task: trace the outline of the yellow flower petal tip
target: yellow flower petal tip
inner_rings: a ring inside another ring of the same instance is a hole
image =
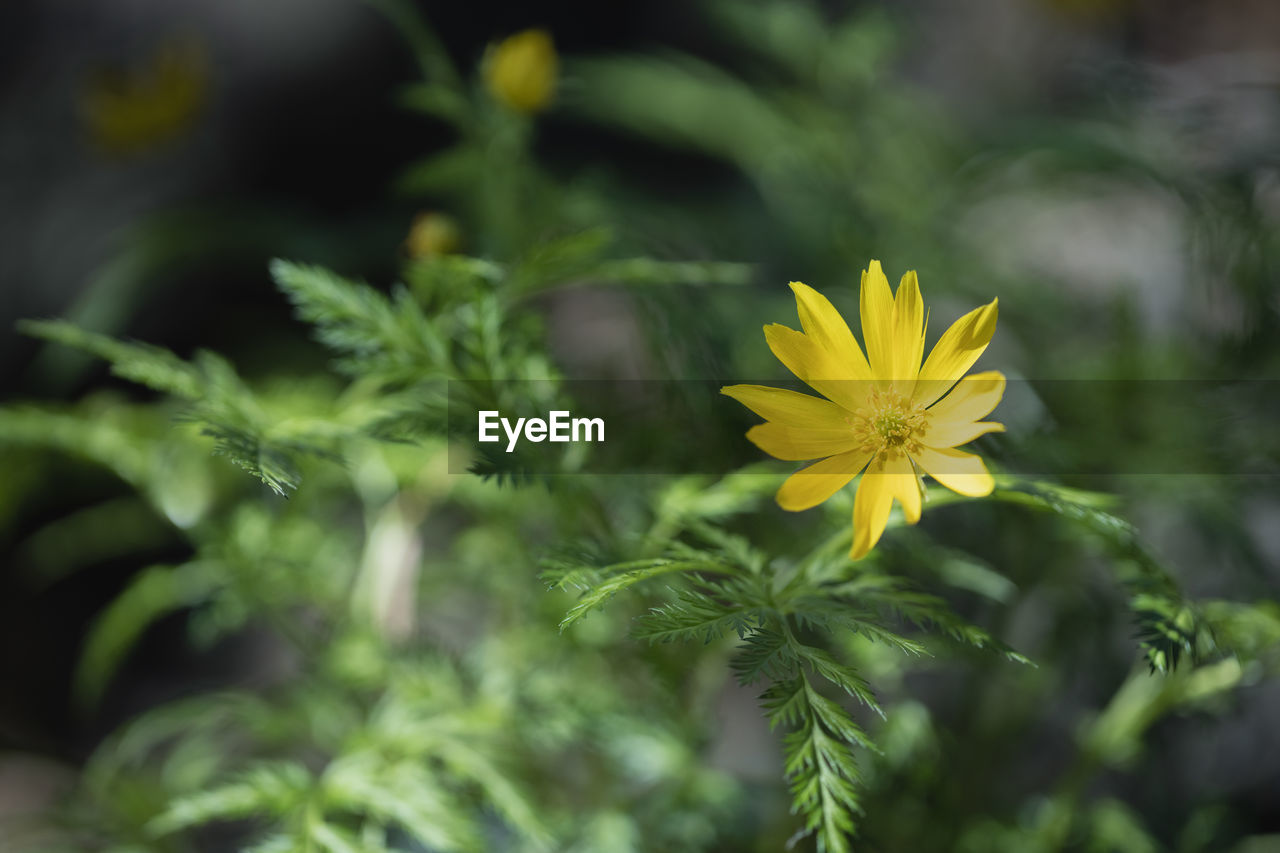
[[[777,504],[787,511],[802,511],[822,503],[859,475],[852,521],[851,560],[864,558],[881,539],[894,503],[901,506],[906,523],[916,524],[922,512],[921,479],[926,474],[947,488],[970,497],[983,497],[993,490],[994,482],[981,457],[955,449],[985,434],[1005,432],[1004,424],[983,419],[997,407],[1005,388],[1005,377],[994,371],[965,376],[994,336],[998,315],[998,298],[962,316],[944,333],[926,359],[923,353],[926,316],[915,270],[902,276],[895,295],[878,260],[872,259],[861,275],[860,310],[865,353],[839,312],[824,295],[800,281],[788,282],[796,297],[803,333],[777,323],[763,326],[767,343],[778,359],[822,397],[755,385],[727,385],[720,390],[766,420],[747,432],[748,440],[773,457],[790,461],[819,460],[789,476],[776,495]]]
[[[982,331],[988,340],[994,333],[994,328],[998,318],[998,298],[993,298],[993,300],[984,307],[984,311],[980,325]]]
[[[550,34],[543,29],[529,29],[513,35],[490,47],[483,63],[483,76],[488,91],[495,100],[513,111],[531,115],[545,109],[553,98],[557,81],[559,60]]]

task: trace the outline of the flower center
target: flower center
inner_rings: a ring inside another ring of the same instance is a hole
[[[925,411],[911,405],[910,401],[892,389],[873,389],[869,395],[866,407],[855,411],[851,427],[862,442],[862,449],[866,452],[883,455],[887,458],[894,458],[902,452],[919,451],[919,445],[913,436],[927,425]]]
[[[895,446],[902,444],[909,434],[911,430],[908,417],[904,411],[896,410],[881,411],[873,421],[873,426],[886,445]]]

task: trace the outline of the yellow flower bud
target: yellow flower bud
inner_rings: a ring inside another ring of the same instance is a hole
[[[532,114],[545,108],[553,97],[558,71],[558,57],[550,34],[540,29],[529,29],[516,34],[489,48],[483,66],[484,79],[490,93],[499,102],[517,112]]]
[[[460,231],[454,220],[445,214],[436,212],[426,212],[416,215],[405,241],[405,250],[410,257],[417,259],[448,254],[458,251],[460,243]]]

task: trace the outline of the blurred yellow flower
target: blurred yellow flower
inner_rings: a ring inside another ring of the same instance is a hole
[[[990,343],[997,323],[997,299],[964,315],[946,331],[922,365],[926,317],[915,271],[905,273],[894,296],[878,261],[873,260],[862,275],[860,309],[866,356],[838,311],[824,296],[802,283],[791,282],[804,332],[773,323],[763,329],[772,352],[792,372],[827,399],[766,386],[734,385],[721,390],[767,420],[746,433],[751,441],[775,458],[795,461],[821,459],[786,479],[776,496],[781,508],[798,512],[822,503],[862,472],[854,501],[852,559],[867,555],[882,536],[893,501],[898,501],[909,524],[919,520],[923,495],[922,472],[959,494],[978,497],[990,494],[995,484],[980,457],[954,449],[986,433],[1004,430],[1003,424],[981,420],[1000,403],[1006,378],[996,371],[963,376]]]
[[[553,97],[558,73],[558,57],[550,34],[540,29],[529,29],[513,35],[489,48],[483,66],[484,77],[488,90],[497,101],[515,111],[528,114],[535,113],[545,108]]]
[[[435,212],[424,212],[418,214],[414,219],[404,243],[406,253],[412,258],[424,258],[454,253],[458,250],[461,240],[459,228],[454,220],[446,214]]]
[[[156,51],[134,67],[126,70],[115,69],[98,71],[87,83],[80,99],[80,110],[91,138],[102,149],[119,154],[130,154],[156,146],[178,135],[190,126],[206,100],[209,73],[207,57],[201,44],[190,40],[171,40],[160,45]]]

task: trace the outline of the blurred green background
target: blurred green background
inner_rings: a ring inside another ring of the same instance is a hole
[[[57,315],[86,331],[172,350],[125,349],[65,325],[0,336],[5,401],[0,413],[0,850],[781,850],[812,810],[791,811],[781,738],[759,709],[764,683],[738,684],[743,652],[732,626],[662,636],[658,622],[693,601],[717,609],[745,590],[637,573],[638,561],[721,561],[780,589],[793,581],[834,602],[853,584],[904,645],[781,615],[875,690],[883,715],[829,689],[876,746],[854,745],[861,812],[852,849],[895,851],[1260,851],[1280,849],[1279,503],[1276,423],[1199,385],[1175,414],[1133,405],[1126,382],[1247,381],[1261,404],[1280,385],[1280,6],[1260,0],[1214,3],[1107,0],[461,4],[280,0],[268,4],[10,0],[0,12],[0,325]],[[875,257],[895,276],[918,269],[935,339],[954,317],[998,295],[1001,326],[980,365],[1023,383],[1004,434],[976,445],[1005,478],[996,499],[928,508],[919,528],[894,527],[864,566],[823,545],[848,527],[849,500],[791,516],[771,503],[783,465],[736,473],[744,414],[725,398],[684,401],[697,420],[643,437],[656,464],[724,459],[724,477],[525,476],[513,459],[479,459],[474,474],[449,473],[443,382],[466,379],[480,401],[542,405],[572,392],[565,379],[787,381],[758,330],[768,322],[797,325],[788,280],[809,282],[853,319],[859,272]],[[556,52],[515,58],[507,79],[550,74],[555,94],[519,103],[503,92],[497,42],[534,26],[550,33]],[[1154,434],[1177,448],[1176,475],[1144,474],[1132,460]],[[841,850],[840,826],[795,843]]]

